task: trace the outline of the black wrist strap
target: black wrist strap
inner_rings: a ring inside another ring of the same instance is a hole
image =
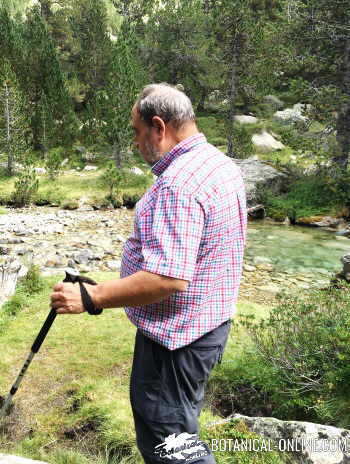
[[[81,295],[82,300],[84,308],[90,315],[97,315],[101,314],[103,310],[101,309],[96,308],[90,296],[85,287],[81,281],[78,281],[79,283]]]

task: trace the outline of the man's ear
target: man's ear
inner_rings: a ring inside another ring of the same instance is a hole
[[[158,135],[164,134],[165,132],[165,124],[163,120],[158,116],[153,116],[152,121],[153,127],[155,127],[157,132],[160,134]]]

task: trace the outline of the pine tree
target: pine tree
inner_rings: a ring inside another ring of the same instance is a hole
[[[7,164],[7,169],[8,175],[12,176],[14,172],[14,168],[15,162],[20,162],[29,146],[30,140],[30,129],[28,124],[27,103],[25,97],[21,91],[15,75],[8,62],[5,61],[0,71],[0,83],[1,87],[0,94],[0,106],[1,110],[0,117],[0,143],[1,151],[6,154]]]
[[[86,90],[85,103],[89,103],[90,99],[94,97],[95,93],[105,86],[107,69],[110,58],[110,41],[108,31],[108,26],[107,13],[104,0],[97,1],[93,0],[74,0],[75,15],[71,19],[71,23],[75,40],[79,47],[73,59],[74,59],[78,78],[84,85]]]
[[[52,146],[71,144],[76,128],[76,120],[64,78],[54,46],[48,31],[47,26],[38,8],[34,8],[28,17],[25,27],[25,37],[27,44],[25,70],[27,76],[26,83],[26,90],[33,108],[32,119],[32,126],[35,148],[41,148],[44,152]]]
[[[118,169],[120,169],[126,157],[127,151],[130,146],[132,133],[130,122],[130,115],[132,107],[143,84],[145,79],[139,61],[136,46],[135,33],[131,25],[124,21],[119,32],[117,42],[112,46],[107,81],[105,88],[97,94],[93,106],[95,118],[91,122],[90,127],[95,125],[95,132],[100,132],[104,139],[112,148],[113,158]]]

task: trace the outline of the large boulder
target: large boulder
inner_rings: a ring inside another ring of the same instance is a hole
[[[281,142],[275,139],[272,135],[265,131],[264,131],[260,134],[254,134],[252,137],[252,142],[258,152],[267,153],[272,151],[284,149],[285,147]]]
[[[246,188],[248,206],[255,206],[259,201],[259,192],[261,189],[268,188],[277,194],[281,192],[287,179],[287,175],[277,170],[268,164],[253,157],[244,160],[238,159],[233,160],[240,167],[244,180]]]
[[[33,460],[20,457],[12,455],[8,455],[0,453],[0,464],[46,464],[45,462],[41,461]]]
[[[276,111],[278,110],[282,110],[284,108],[284,104],[282,100],[280,100],[277,96],[271,95],[266,95],[263,99],[263,103],[264,103],[269,106]]]
[[[0,263],[0,308],[3,304],[3,303],[15,293],[18,277],[22,266],[20,262],[14,258],[10,257]]]
[[[258,120],[256,117],[249,115],[238,115],[234,116],[234,118],[235,121],[241,124],[254,124],[258,122]]]
[[[288,125],[306,127],[308,123],[308,118],[303,115],[304,105],[300,104],[296,104],[291,108],[287,108],[282,111],[278,111],[274,113],[273,118],[275,121],[280,123],[284,125]]]
[[[238,414],[234,414],[231,419],[243,422],[250,431],[268,440],[273,441],[277,450],[282,452],[289,451],[293,457],[293,462],[303,464],[345,464],[350,462],[350,432],[349,430],[307,422],[291,421],[284,421],[269,417],[249,417]],[[220,422],[214,425],[219,426]],[[222,423],[227,423],[225,419]]]

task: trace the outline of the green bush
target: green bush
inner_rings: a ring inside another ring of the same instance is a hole
[[[15,294],[7,301],[3,305],[0,312],[0,335],[6,328],[9,321],[19,313],[28,302],[28,298],[29,298],[38,293],[44,288],[44,282],[37,266],[31,265],[26,276],[20,280]]]
[[[38,293],[44,288],[44,281],[40,274],[40,271],[38,266],[32,264],[29,268],[28,271],[26,275],[21,282],[21,287],[25,293],[25,294],[30,295],[29,296],[33,294]]]
[[[235,156],[236,158],[245,159],[253,154],[254,150],[251,138],[251,133],[249,129],[243,124],[234,124],[233,137],[233,145]]]
[[[133,208],[140,199],[142,197],[143,193],[139,192],[135,193],[124,193],[122,197],[122,205],[128,208]]]
[[[57,148],[53,148],[48,152],[46,162],[46,167],[48,174],[49,179],[52,180],[56,179],[59,175],[60,172],[62,168],[62,165],[64,153],[64,148],[60,147],[55,147]]]
[[[268,217],[279,219],[288,216],[293,222],[303,217],[326,214],[337,214],[350,206],[350,175],[341,173],[329,168],[322,168],[314,173],[297,178],[288,187],[289,191],[283,195],[277,196],[272,192],[266,191],[262,192],[261,197],[261,201],[265,205]]]
[[[71,199],[64,202],[63,201],[62,207],[63,209],[68,210],[75,210],[79,208],[79,204],[77,200],[73,199]]]
[[[39,181],[36,174],[34,169],[32,166],[26,165],[23,171],[19,174],[14,186],[16,190],[12,193],[11,202],[17,207],[21,207],[29,205],[37,192],[39,187]]]
[[[350,285],[344,285],[342,289],[337,288],[314,292],[303,298],[282,296],[278,305],[272,309],[267,319],[256,322],[253,315],[242,317],[242,323],[253,339],[256,351],[255,364],[262,370],[268,370],[270,379],[263,381],[262,387],[270,391],[270,400],[277,406],[274,413],[285,418],[301,418],[314,421],[325,422],[346,427],[350,426],[350,401],[348,395],[348,387],[350,379]]]
[[[63,194],[61,190],[58,186],[56,186],[45,190],[40,190],[35,196],[33,200],[34,204],[38,206],[46,206],[44,205],[59,206],[61,203]]]

